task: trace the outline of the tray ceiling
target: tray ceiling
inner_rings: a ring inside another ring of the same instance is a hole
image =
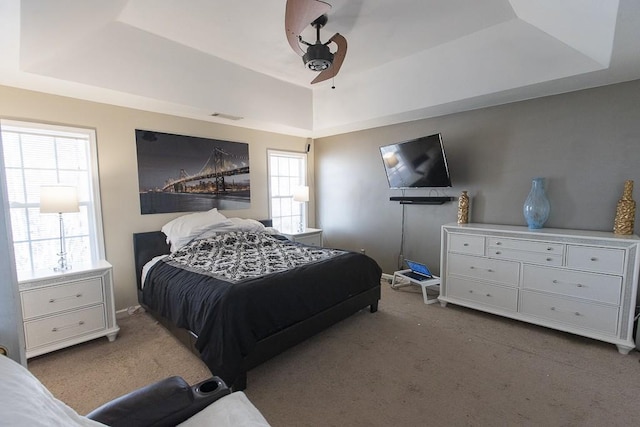
[[[327,26],[320,32],[324,41],[338,31],[348,39],[349,51],[336,80],[310,85],[315,73],[308,70],[287,43],[284,30],[285,0],[244,0],[240,2],[205,0],[117,0],[107,1],[63,0],[4,0],[0,5],[0,84],[240,126],[303,136],[318,137],[640,78],[640,3],[635,0],[442,0],[333,0]],[[315,40],[313,28],[302,34],[306,40]],[[226,115],[241,117],[230,121]]]

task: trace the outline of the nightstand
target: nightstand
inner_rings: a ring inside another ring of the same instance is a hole
[[[304,230],[299,232],[281,233],[282,235],[295,242],[298,242],[306,245],[322,247],[322,230],[313,228],[305,228]]]
[[[26,351],[26,357],[29,358],[107,335],[108,341],[114,341],[119,330],[116,324],[112,276],[112,266],[103,260],[86,266],[74,266],[71,270],[61,273],[50,270],[35,272],[28,277],[20,277],[19,287],[23,316]]]

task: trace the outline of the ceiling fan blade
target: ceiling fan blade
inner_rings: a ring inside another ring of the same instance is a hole
[[[345,58],[347,50],[347,41],[343,35],[337,33],[329,39],[329,42],[335,42],[338,48],[334,55],[332,66],[325,70],[320,73],[311,83],[312,84],[318,83],[327,80],[336,76]]]
[[[314,20],[326,13],[331,9],[331,5],[323,1],[317,0],[288,0],[286,4],[285,21],[285,28],[287,39],[293,50],[301,56],[305,54],[298,42],[298,37],[306,27],[310,25]]]

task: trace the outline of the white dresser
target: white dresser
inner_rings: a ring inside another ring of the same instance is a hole
[[[26,357],[29,358],[106,335],[110,342],[114,340],[120,328],[116,325],[112,275],[112,267],[107,261],[99,261],[92,265],[74,268],[64,273],[57,273],[52,270],[36,272],[29,277],[20,277],[19,286],[23,316],[26,351]]]
[[[634,235],[622,236],[607,232],[553,229],[530,230],[525,227],[478,224],[451,225],[442,226],[441,247],[441,284],[439,300],[442,306],[452,303],[588,337],[615,344],[621,354],[626,354],[635,347],[632,335],[637,294],[640,237]]]

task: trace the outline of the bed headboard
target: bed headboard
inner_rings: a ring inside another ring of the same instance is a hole
[[[141,278],[143,266],[152,259],[157,256],[170,253],[170,246],[166,242],[166,235],[160,231],[154,231],[150,232],[134,233],[133,237],[135,265],[137,289],[141,289]]]
[[[166,235],[160,231],[153,231],[151,232],[134,233],[133,237],[135,265],[137,289],[140,290],[142,285],[141,282],[142,269],[145,264],[155,257],[161,255],[170,253],[170,246],[166,242]],[[272,227],[272,219],[265,219],[263,220],[258,220],[266,227]]]

